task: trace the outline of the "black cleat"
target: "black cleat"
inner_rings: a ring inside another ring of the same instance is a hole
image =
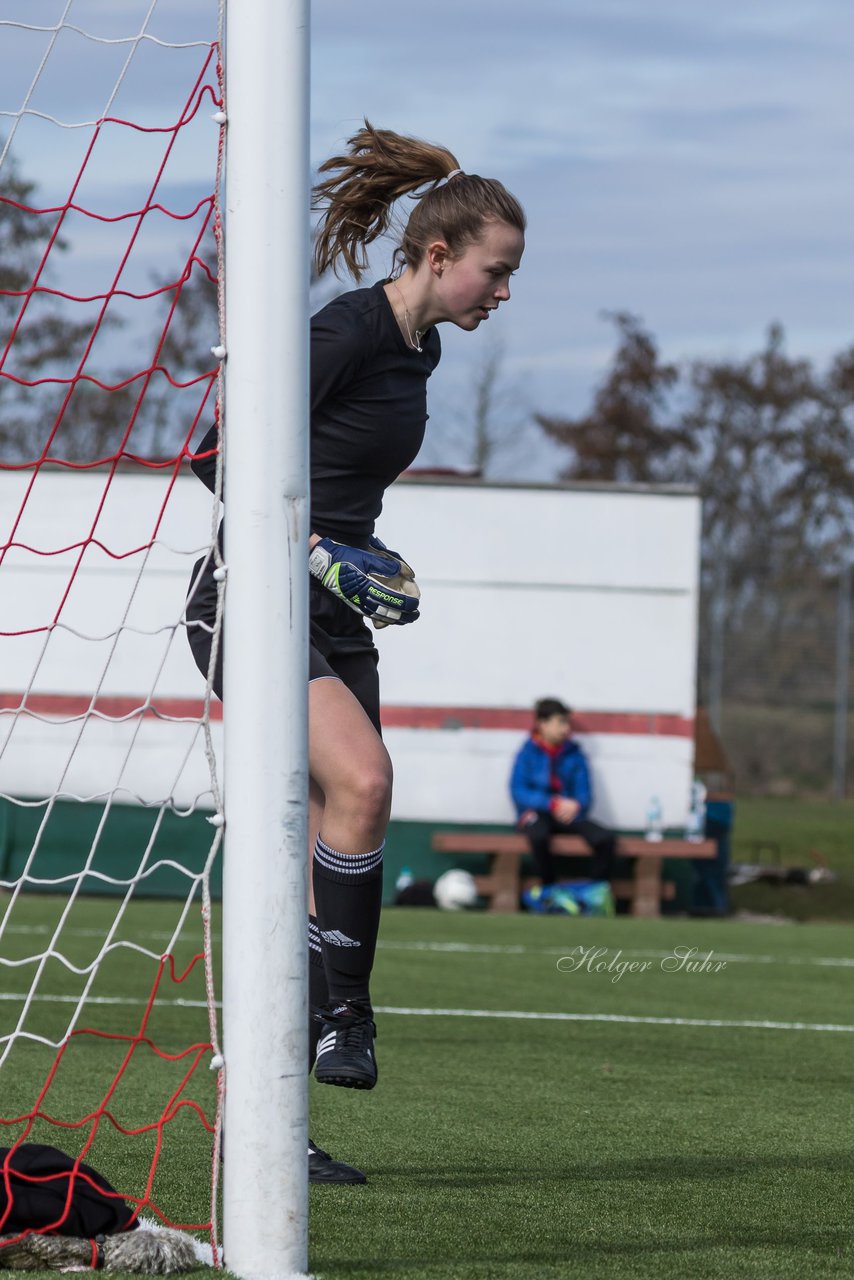
[[[359,1089],[372,1089],[377,1081],[377,1069],[373,1047],[376,1031],[370,1005],[354,1001],[327,1005],[315,1015],[322,1024],[314,1072],[318,1082]]]
[[[341,1185],[364,1184],[367,1180],[363,1172],[345,1163],[334,1160],[324,1151],[318,1148],[309,1139],[308,1156],[309,1184],[337,1184]]]
[[[335,1160],[327,1153],[315,1145],[309,1137],[308,1148],[308,1184],[363,1184],[367,1182],[366,1175],[356,1168]],[[219,1154],[220,1162],[224,1162],[224,1130],[220,1138],[220,1149]]]

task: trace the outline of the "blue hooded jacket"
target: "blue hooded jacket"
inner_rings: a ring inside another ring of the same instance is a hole
[[[527,809],[549,812],[551,800],[557,795],[576,800],[580,806],[578,819],[585,818],[591,806],[593,797],[587,760],[580,746],[571,738],[564,743],[556,756],[552,757],[535,738],[531,737],[523,745],[514,762],[510,782],[511,795],[519,816]],[[551,778],[553,771],[561,781],[561,791],[557,793],[551,790]]]

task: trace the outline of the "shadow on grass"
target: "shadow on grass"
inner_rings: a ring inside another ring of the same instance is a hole
[[[381,1167],[373,1176],[383,1178],[405,1178],[407,1182],[424,1187],[470,1188],[535,1184],[541,1182],[553,1185],[557,1182],[586,1183],[632,1181],[636,1180],[669,1182],[679,1180],[710,1181],[748,1176],[766,1169],[775,1172],[805,1172],[835,1174],[854,1174],[854,1152],[827,1153],[822,1155],[769,1154],[762,1156],[670,1156],[653,1159],[605,1162],[597,1164],[586,1161],[560,1168],[549,1165],[546,1151],[543,1163],[535,1168],[485,1169],[481,1166],[429,1169]]]
[[[571,1263],[575,1269],[584,1264],[611,1258],[639,1258],[707,1252],[720,1249],[742,1250],[764,1248],[802,1252],[812,1249],[826,1256],[831,1250],[840,1258],[853,1255],[850,1232],[843,1228],[831,1231],[802,1231],[794,1228],[790,1231],[754,1231],[717,1234],[695,1239],[683,1238],[640,1241],[636,1239],[585,1244],[574,1241],[563,1247],[558,1242],[554,1251],[501,1252],[497,1249],[489,1254],[471,1254],[440,1257],[433,1251],[429,1257],[414,1256],[393,1258],[355,1260],[324,1255],[311,1264],[326,1270],[335,1268],[335,1275],[392,1273],[418,1268],[419,1274],[428,1274],[432,1270],[453,1267],[465,1268],[507,1266],[543,1267],[551,1270]]]
[[[471,1166],[459,1168],[381,1168],[372,1173],[369,1193],[399,1199],[402,1181],[408,1188],[425,1191],[424,1212],[429,1212],[429,1194],[433,1191],[486,1191],[502,1188],[566,1187],[559,1193],[567,1215],[553,1224],[553,1247],[519,1250],[519,1239],[495,1240],[493,1250],[484,1254],[482,1242],[473,1242],[473,1252],[444,1253],[432,1246],[428,1255],[417,1245],[408,1256],[354,1258],[328,1253],[319,1242],[312,1250],[314,1268],[336,1276],[450,1273],[455,1275],[486,1274],[479,1269],[509,1268],[511,1274],[552,1275],[582,1275],[586,1266],[600,1275],[599,1265],[619,1276],[626,1274],[624,1259],[648,1259],[647,1267],[655,1267],[655,1257],[662,1257],[662,1274],[672,1275],[680,1271],[679,1254],[697,1257],[723,1251],[772,1250],[774,1258],[765,1258],[765,1265],[786,1255],[799,1256],[808,1267],[810,1254],[837,1261],[854,1258],[851,1235],[845,1224],[826,1229],[792,1222],[786,1227],[734,1222],[731,1231],[710,1223],[707,1231],[686,1226],[683,1233],[662,1220],[658,1239],[623,1239],[615,1223],[602,1224],[603,1240],[589,1240],[590,1221],[584,1221],[586,1239],[578,1240],[570,1206],[570,1186],[582,1190],[596,1184],[627,1183],[672,1185],[678,1199],[678,1183],[749,1179],[768,1171],[774,1175],[854,1175],[854,1155],[847,1151],[816,1155],[688,1156],[593,1163],[583,1162],[561,1168],[537,1167],[502,1170]]]

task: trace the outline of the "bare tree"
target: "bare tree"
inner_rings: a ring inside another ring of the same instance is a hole
[[[37,387],[27,385],[47,378],[69,379],[71,367],[70,354],[77,350],[89,326],[72,322],[63,303],[44,290],[48,277],[43,271],[37,288],[32,287],[52,230],[47,218],[37,212],[34,202],[35,185],[20,175],[12,157],[8,155],[4,167],[4,193],[0,198],[0,458],[13,463],[42,456],[63,403],[73,395],[69,382],[43,382]],[[55,239],[50,252],[64,252],[67,246],[61,238]]]
[[[467,367],[467,378],[462,393],[438,395],[433,400],[434,425],[429,436],[431,456],[441,460],[443,465],[454,465],[474,474],[500,478],[502,474],[512,474],[520,453],[529,442],[534,421],[521,380],[509,372],[504,343],[490,334],[481,348],[479,358]]]
[[[676,365],[661,362],[656,342],[638,318],[627,312],[605,313],[617,328],[618,344],[611,366],[595,393],[590,413],[577,419],[538,415],[535,420],[549,438],[567,448],[572,457],[561,474],[563,478],[620,482],[648,482],[667,479],[675,447],[690,443],[671,412],[670,394],[680,375]]]

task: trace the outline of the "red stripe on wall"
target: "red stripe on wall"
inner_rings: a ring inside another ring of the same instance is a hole
[[[439,729],[455,729],[470,728],[530,731],[534,724],[530,709],[459,707],[384,706],[382,710],[382,724],[387,727],[397,727]],[[670,714],[579,711],[572,715],[573,729],[580,733],[600,733],[686,737],[693,738],[694,724],[692,719]]]
[[[157,698],[150,704],[131,696],[106,696],[93,700],[85,695],[30,694],[22,708],[23,694],[0,694],[0,709],[63,718],[81,716],[92,710],[109,719],[122,719],[141,714],[179,719],[200,720],[203,714],[203,701],[199,699]],[[386,705],[382,708],[382,723],[386,728],[455,729],[480,729],[530,731],[533,722],[530,709],[469,707],[441,707]],[[694,738],[694,719],[671,714],[632,712],[602,712],[581,710],[572,715],[573,728],[579,733],[654,736]],[[222,720],[222,705],[213,697],[210,706],[210,718],[215,721]]]
[[[66,719],[82,716],[88,712],[95,712],[106,718],[119,720],[142,714],[148,716],[201,720],[205,705],[202,699],[158,698],[147,704],[141,696],[103,696],[93,699],[87,695],[31,694],[26,698],[26,705],[22,707],[23,694],[0,694],[0,710],[22,710],[24,714],[42,715]],[[222,720],[222,705],[212,697],[210,711],[211,720]]]

